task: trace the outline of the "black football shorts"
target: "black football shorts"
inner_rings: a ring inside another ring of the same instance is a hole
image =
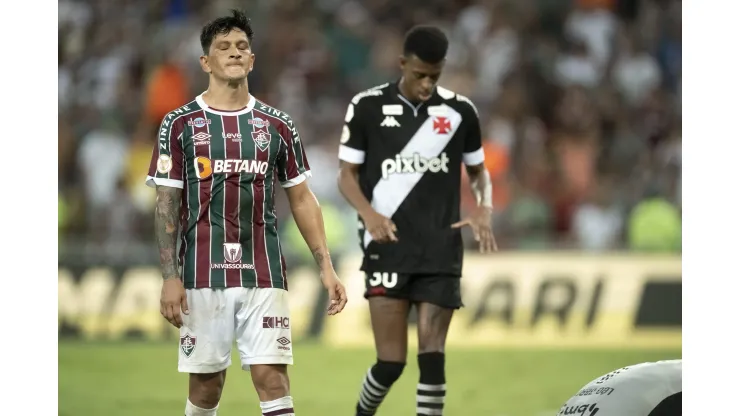
[[[401,299],[406,299],[412,302],[425,302],[452,309],[458,309],[463,306],[460,287],[460,276],[439,274],[416,274],[381,272],[367,272],[365,278],[366,291],[364,295],[365,299],[376,296],[382,296]]]

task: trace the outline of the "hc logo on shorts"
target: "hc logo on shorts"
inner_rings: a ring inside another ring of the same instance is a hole
[[[268,329],[290,329],[289,322],[289,317],[271,317],[267,316],[263,318],[263,328]]]

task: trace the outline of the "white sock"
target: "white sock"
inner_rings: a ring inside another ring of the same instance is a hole
[[[185,412],[185,416],[217,416],[218,405],[211,409],[206,409],[200,408],[192,404],[188,398],[186,405]]]
[[[262,416],[296,416],[293,407],[293,401],[291,396],[286,396],[281,398],[267,402],[260,402],[260,406],[262,410]]]

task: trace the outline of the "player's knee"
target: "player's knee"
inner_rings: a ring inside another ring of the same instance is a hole
[[[211,409],[216,407],[219,403],[224,384],[223,374],[191,374],[189,386],[189,399],[192,404],[203,409]]]
[[[378,383],[386,387],[390,387],[402,374],[406,364],[405,362],[394,362],[379,360],[376,363],[373,367],[371,373]]]
[[[432,353],[443,353],[444,351],[446,340],[446,334],[444,331],[432,330],[420,330],[418,337],[419,346],[418,347],[419,354]]]
[[[252,366],[252,374],[254,386],[261,401],[265,401],[274,400],[289,395],[289,379],[287,373],[287,369],[274,366],[260,369],[256,374],[254,371],[256,366]]]

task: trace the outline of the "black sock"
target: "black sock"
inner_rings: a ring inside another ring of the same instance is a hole
[[[417,387],[417,416],[442,415],[446,391],[445,378],[445,357],[444,353],[438,352],[424,353],[418,355],[418,362],[420,374],[419,383]]]
[[[364,379],[359,399],[356,408],[356,416],[373,416],[380,405],[394,382],[399,378],[404,368],[405,363],[393,362],[378,360],[376,364],[369,369]]]

